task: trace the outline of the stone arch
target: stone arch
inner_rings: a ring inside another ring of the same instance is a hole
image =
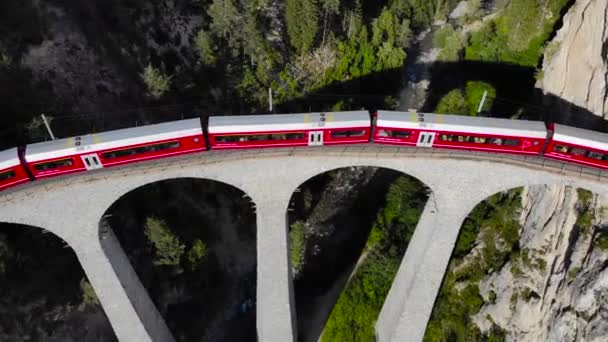
[[[239,188],[224,182],[204,177],[168,177],[123,189],[120,196],[106,210],[100,220],[99,227],[102,247],[119,277],[136,277],[141,292],[135,296],[147,296],[155,305],[158,318],[164,320],[176,340],[188,340],[200,335],[217,325],[225,328],[214,328],[211,333],[235,334],[239,332],[255,334],[257,249],[256,242],[257,231],[255,205],[252,198]],[[166,245],[167,240],[175,252],[168,257],[158,258],[162,249],[152,238],[144,233],[146,224],[140,211],[155,215]],[[230,312],[240,324],[240,329],[225,329],[226,323],[214,316],[215,312],[208,308],[218,307],[223,304],[230,306],[216,312]],[[214,287],[204,291],[198,288],[207,283],[203,270],[214,277],[214,281],[226,285]],[[169,300],[174,283],[190,300]],[[200,229],[183,230],[187,224],[202,223]],[[119,271],[120,266],[130,262],[131,272]],[[247,298],[237,304],[232,302],[245,294]],[[199,255],[196,264],[190,262],[193,255]],[[142,254],[155,260],[142,261]],[[236,296],[227,290],[241,291]],[[128,233],[120,230],[130,227]],[[242,212],[234,211],[237,206]],[[204,270],[210,266],[213,270]]]
[[[0,292],[3,298],[3,309],[1,315],[10,315],[1,319],[3,338],[10,340],[21,340],[25,334],[37,339],[57,338],[67,341],[84,341],[93,336],[105,341],[117,341],[117,337],[97,296],[97,291],[90,282],[76,251],[67,240],[55,233],[40,227],[11,222],[0,222],[0,277],[2,277]],[[29,316],[24,319],[23,314]]]
[[[361,253],[367,249],[366,256],[372,251],[374,261],[378,252],[370,245],[369,250],[365,247],[371,228],[386,205],[385,201],[390,189],[408,186],[419,200],[414,200],[405,194],[401,194],[412,208],[417,208],[421,213],[431,191],[429,187],[417,178],[397,168],[376,163],[349,163],[355,165],[339,166],[332,165],[319,173],[316,173],[297,185],[293,190],[287,215],[292,216],[287,223],[289,253],[294,253],[293,244],[296,243],[292,235],[296,231],[311,229],[310,224],[329,230],[315,238],[314,246],[321,246],[318,251],[307,256],[319,263],[319,255],[335,254],[322,262],[322,267],[307,266],[302,278],[296,280],[292,273],[293,261],[290,268],[290,284],[294,291],[292,301],[292,318],[298,339],[306,341],[319,339],[325,325],[332,321],[334,305],[344,308],[344,304],[338,301],[339,294],[344,291],[354,294],[361,276],[351,266],[355,264],[374,268],[377,262],[372,262]],[[312,208],[306,214],[292,215],[295,206],[301,207],[302,198],[308,195],[301,195],[309,190],[309,185],[331,175],[336,175],[331,178],[316,185],[320,198],[313,199]],[[328,238],[318,237],[327,234],[334,236],[342,235],[335,241],[349,239],[349,244],[331,242]],[[381,303],[379,308],[372,304],[371,314],[377,318],[381,309]],[[395,267],[390,273],[387,286],[390,287],[397,270]],[[384,290],[379,289],[382,303],[386,298],[388,288]],[[393,257],[397,266],[401,263],[403,253]],[[349,255],[348,261],[342,262],[336,261],[344,254]],[[372,322],[367,328],[372,335],[374,327]],[[322,295],[318,293],[318,286],[325,288]],[[307,220],[311,216],[318,217],[312,223]],[[326,279],[328,275],[336,275],[334,280]],[[332,253],[337,249],[344,250],[344,253]],[[334,205],[340,205],[339,209],[329,209]],[[350,328],[359,330],[364,327],[354,326]],[[340,316],[344,319],[355,319],[349,316]],[[299,222],[294,226],[294,220],[305,219]],[[415,229],[417,222],[413,222],[411,229]],[[340,192],[349,194],[342,198]],[[401,246],[404,253],[407,245]],[[351,221],[348,217],[357,217]],[[302,228],[304,223],[309,228]],[[361,308],[368,309],[364,304]],[[361,320],[356,323],[366,323]],[[311,286],[317,289],[311,290]]]
[[[608,249],[608,216],[597,214],[602,211],[600,203],[608,203],[608,198],[602,192],[602,186],[595,190],[584,187],[589,183],[577,180],[566,182],[548,179],[547,182],[531,182],[516,188],[505,188],[477,203],[460,228],[450,259],[450,267],[446,269],[441,286],[434,301],[433,313],[426,326],[426,337],[435,340],[445,338],[440,335],[450,329],[480,339],[474,332],[453,327],[461,316],[452,314],[461,310],[468,310],[466,304],[459,307],[449,307],[466,302],[458,295],[471,284],[477,286],[476,280],[480,275],[468,276],[468,272],[483,272],[477,290],[471,290],[464,295],[470,300],[475,297],[481,301],[480,310],[475,316],[486,338],[504,336],[504,329],[520,326],[514,333],[521,338],[537,340],[558,338],[562,336],[551,329],[553,319],[546,321],[546,316],[553,311],[555,320],[559,318],[555,313],[561,310],[571,310],[572,299],[560,304],[559,293],[565,291],[562,285],[571,282],[575,274],[585,269],[584,265],[593,258],[588,257],[596,250],[595,243],[602,238],[606,243],[603,248]],[[505,321],[504,312],[515,311],[514,306],[524,306],[523,310],[546,311],[536,322],[527,324],[522,328],[522,322]],[[505,225],[499,228],[485,222],[504,215],[493,212],[505,210],[512,215],[513,226]],[[499,263],[494,265],[485,261],[475,267],[476,258],[486,259],[485,245],[497,241],[495,250],[488,258]],[[543,296],[553,303],[544,309],[534,306]],[[596,282],[599,277],[594,274],[600,267],[597,263],[586,270]],[[460,293],[450,290],[456,278]],[[480,216],[491,207],[495,207],[489,216]],[[504,201],[509,197],[520,197],[516,202]],[[447,310],[451,319],[444,321]],[[600,264],[607,262],[608,258],[604,257]],[[600,227],[596,218],[604,222]],[[560,282],[559,286],[548,286]],[[586,210],[594,210],[590,215]],[[535,331],[536,326],[544,326]]]

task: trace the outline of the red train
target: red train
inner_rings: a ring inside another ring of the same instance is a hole
[[[608,170],[608,134],[601,133],[555,124],[546,128],[544,122],[408,112],[379,111],[371,115],[366,110],[349,112],[231,116],[210,116],[206,135],[199,119],[190,119],[100,133],[33,144],[0,152],[0,190],[33,180],[171,156],[208,150],[301,146],[312,146],[358,144],[383,144],[482,151],[539,156]]]

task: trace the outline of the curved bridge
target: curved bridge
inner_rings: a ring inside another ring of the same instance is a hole
[[[479,202],[498,192],[521,186],[557,184],[589,189],[608,197],[608,172],[532,157],[510,156],[486,153],[378,146],[369,144],[362,146],[255,150],[208,152],[80,174],[38,182],[0,193],[0,221],[44,228],[64,239],[73,249],[93,286],[118,338],[122,341],[173,341],[171,334],[139,280],[112,231],[100,227],[100,222],[107,209],[122,196],[134,189],[149,183],[172,178],[205,178],[233,185],[246,193],[257,206],[257,328],[259,341],[282,342],[294,340],[295,312],[288,256],[286,211],[292,194],[297,187],[314,176],[332,169],[354,166],[371,166],[392,169],[412,176],[423,182],[432,191],[383,307],[375,329],[379,341],[418,341],[422,338],[463,220]]]

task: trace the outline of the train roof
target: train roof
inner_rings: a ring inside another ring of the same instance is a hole
[[[20,162],[18,156],[17,148],[11,148],[11,149],[0,151],[0,170],[6,169],[20,164]]]
[[[567,126],[558,124],[554,124],[554,131],[553,140],[589,147],[606,151],[608,151],[608,134],[584,129]]]
[[[75,137],[44,142],[27,145],[26,152],[26,161],[33,162],[57,158],[73,155],[129,146],[179,138],[189,136],[202,135],[202,128],[199,118],[175,121],[137,127],[104,132]]]
[[[227,116],[213,116],[209,118],[209,133],[213,134],[251,132],[281,131],[321,129],[332,128],[370,127],[370,119],[368,111],[349,111],[342,112],[283,114],[251,115]]]
[[[475,117],[459,115],[450,115],[426,113],[408,112],[378,111],[376,126],[383,127],[408,128],[415,129],[431,129],[441,131],[451,131],[484,134],[545,138],[547,133],[544,123],[540,121],[514,120],[510,119],[479,117]]]

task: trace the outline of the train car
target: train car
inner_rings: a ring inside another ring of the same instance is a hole
[[[373,136],[374,143],[412,146],[445,148],[533,155],[539,155],[547,138],[547,131],[543,122],[453,115],[442,115],[425,113],[378,111],[375,116],[375,128]]]
[[[25,153],[25,161],[35,178],[42,178],[124,164],[206,150],[206,145],[200,120],[197,118],[105,132],[27,145]]]
[[[0,191],[16,185],[29,181],[29,177],[26,170],[21,163],[19,157],[17,148],[11,148],[11,149],[0,151]]]
[[[369,113],[365,111],[352,111],[348,112],[253,115],[231,116],[213,116],[209,118],[208,137],[212,149],[233,149],[295,146],[315,146],[344,144],[365,143],[369,141],[371,133],[371,123]]]
[[[547,146],[544,155],[549,158],[601,168],[608,169],[608,134],[556,124],[553,125],[553,138]]]

